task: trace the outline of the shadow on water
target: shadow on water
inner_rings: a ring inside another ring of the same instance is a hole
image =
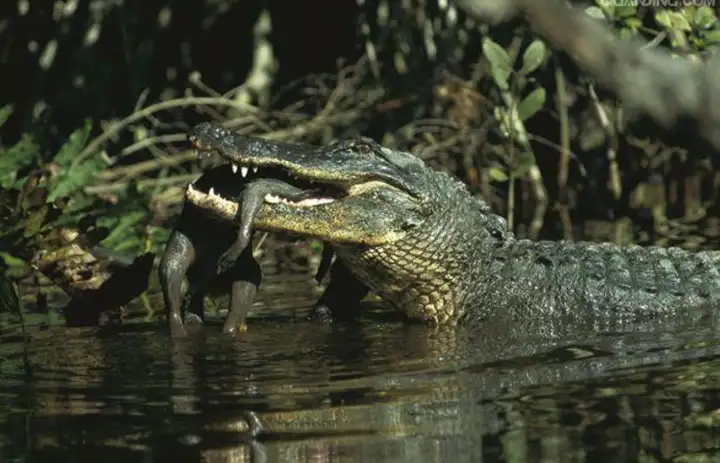
[[[719,416],[720,345],[715,328],[709,326],[671,333],[539,338],[488,323],[481,329],[436,331],[370,315],[364,321],[330,327],[276,317],[254,320],[249,331],[234,339],[225,338],[214,324],[191,338],[173,342],[162,325],[132,325],[119,329],[49,329],[33,333],[25,349],[18,333],[2,333],[3,356],[0,365],[1,418],[0,453],[1,461],[82,461],[90,457],[113,461],[495,461],[562,461],[663,459],[717,450],[715,427]]]

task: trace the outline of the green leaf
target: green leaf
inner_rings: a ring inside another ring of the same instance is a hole
[[[484,38],[482,45],[483,53],[488,60],[491,66],[491,73],[496,83],[501,90],[506,90],[509,88],[508,84],[508,80],[512,69],[509,55],[500,45],[488,38]]]
[[[59,227],[70,226],[77,226],[77,225],[82,217],[99,212],[94,210],[101,206],[97,206],[95,205],[101,201],[98,198],[80,193],[78,193],[71,198],[64,209],[62,215],[55,220],[54,224]]]
[[[69,164],[83,149],[86,145],[91,131],[91,121],[86,119],[84,127],[73,132],[54,158],[54,162],[63,167]]]
[[[523,64],[519,74],[527,75],[533,72],[544,62],[546,55],[546,45],[540,40],[535,40],[527,48],[523,56]]]
[[[662,26],[667,29],[671,29],[672,22],[667,10],[657,10],[655,13],[655,20]]]
[[[4,271],[0,271],[0,312],[19,314],[21,313],[21,308],[16,286],[8,277]]]
[[[591,6],[585,9],[585,13],[594,18],[604,20],[606,19],[606,16],[602,9],[596,6]]]
[[[14,110],[13,106],[10,104],[8,104],[0,108],[0,127],[5,124],[7,120],[12,114]]]
[[[680,12],[670,12],[673,20],[673,25],[675,29],[687,32],[691,32],[692,28],[688,18]]]
[[[493,167],[489,168],[488,173],[491,179],[497,182],[504,182],[508,180],[508,177],[505,171],[497,167]]]
[[[524,121],[536,114],[539,110],[543,108],[546,98],[546,91],[540,87],[534,90],[528,95],[523,100],[518,106],[518,113],[522,121]]]
[[[137,236],[136,227],[144,221],[147,216],[147,211],[139,211],[131,212],[114,220],[102,220],[98,222],[102,225],[106,226],[112,230],[108,236],[103,240],[101,244],[112,249],[119,250],[128,240],[136,240]]]
[[[667,29],[673,31],[691,31],[691,27],[686,17],[678,12],[666,10],[658,10],[655,14],[655,18],[658,23]]]
[[[637,12],[637,9],[635,5],[630,3],[631,4],[616,5],[613,11],[615,17],[619,19],[625,19],[635,17]]]
[[[23,235],[26,239],[33,236],[40,232],[45,224],[45,220],[48,214],[49,210],[48,206],[44,206],[34,211],[25,218],[23,220]]]
[[[624,40],[627,39],[632,38],[634,34],[633,31],[627,28],[621,28],[619,32],[619,37]]]
[[[24,260],[14,256],[6,252],[0,252],[0,261],[9,268],[23,268],[28,264]]]
[[[0,186],[7,189],[15,183],[16,175],[18,170],[23,168],[32,163],[33,159],[40,149],[32,135],[24,134],[19,142],[8,149],[0,152]]]
[[[67,196],[83,187],[93,178],[96,173],[106,167],[106,163],[102,158],[98,157],[88,160],[78,165],[67,167],[60,173],[54,186],[47,198],[47,202],[52,202],[59,198]]]
[[[694,13],[692,20],[692,23],[698,28],[703,29],[707,29],[717,25],[718,21],[714,13],[713,9],[708,6],[699,6]]]
[[[720,30],[713,30],[703,34],[703,38],[705,39],[706,43],[706,45],[713,45],[719,43],[720,43]]]
[[[642,24],[642,22],[639,18],[635,17],[633,17],[626,20],[625,19],[624,25],[626,28],[634,33],[635,32],[639,29]]]

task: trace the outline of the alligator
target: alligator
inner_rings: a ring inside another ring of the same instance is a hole
[[[335,287],[321,298],[315,311],[328,311],[334,318],[354,309],[370,290],[411,319],[435,326],[482,320],[499,313],[522,321],[529,313],[539,317],[582,318],[596,324],[608,319],[619,320],[670,318],[686,315],[704,317],[717,307],[720,294],[720,251],[692,252],[681,248],[567,241],[535,241],[516,237],[482,199],[472,195],[466,185],[448,173],[433,168],[411,153],[390,149],[364,137],[333,142],[327,146],[286,143],[238,134],[213,121],[194,126],[188,134],[192,145],[201,156],[215,155],[233,168],[252,168],[254,178],[278,178],[312,193],[318,201],[304,204],[267,195],[252,224],[256,229],[293,233],[326,241],[337,257],[330,271]],[[188,191],[188,201],[225,221],[234,221],[239,205],[230,198],[194,191]]]

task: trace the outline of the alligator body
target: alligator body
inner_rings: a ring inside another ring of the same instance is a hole
[[[720,252],[691,252],[676,248],[622,246],[606,243],[532,241],[519,239],[507,231],[504,219],[492,213],[486,203],[470,194],[465,185],[444,172],[433,169],[411,153],[395,151],[364,138],[338,142],[328,146],[294,145],[239,135],[211,122],[197,125],[188,137],[200,152],[217,152],[227,163],[257,168],[257,178],[279,178],[313,193],[318,200],[315,205],[273,200],[263,202],[252,225],[263,230],[291,232],[328,242],[337,256],[331,275],[340,282],[332,295],[325,294],[319,306],[327,306],[334,316],[355,305],[370,289],[411,318],[433,325],[454,324],[462,320],[480,321],[497,313],[523,320],[529,312],[540,317],[581,318],[593,324],[626,320],[701,314],[705,308],[716,307],[720,296]],[[193,192],[187,200],[229,221],[236,216],[238,205],[230,199]]]

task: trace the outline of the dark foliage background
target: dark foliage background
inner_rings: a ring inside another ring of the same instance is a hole
[[[0,104],[1,257],[12,269],[47,258],[45,251],[70,245],[57,231],[80,230],[84,249],[97,244],[133,255],[161,251],[182,201],[184,188],[202,167],[187,150],[183,134],[190,125],[206,119],[225,120],[238,130],[284,140],[320,143],[344,136],[368,135],[391,147],[411,150],[436,167],[450,170],[467,183],[472,193],[483,195],[520,235],[650,242],[698,247],[712,245],[718,231],[716,156],[687,125],[671,132],[624,111],[622,105],[578,69],[566,55],[548,48],[521,18],[492,25],[477,23],[445,0],[283,1],[198,0],[194,1],[66,0],[46,3],[23,0],[0,3]],[[711,8],[668,9],[577,4],[624,36],[637,36],[684,57],[703,59],[720,40],[717,18]],[[18,282],[34,272],[18,271]],[[62,252],[53,262],[68,258]]]

